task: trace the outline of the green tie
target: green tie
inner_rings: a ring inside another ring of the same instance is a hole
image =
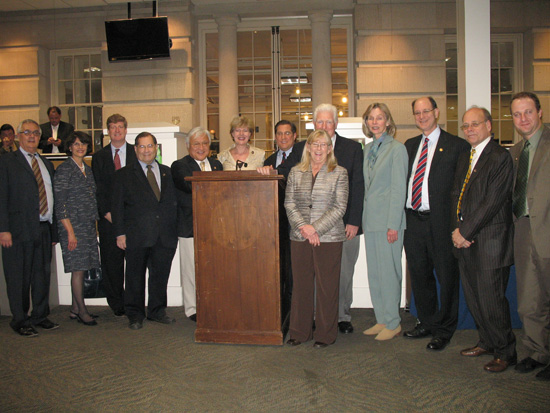
[[[525,141],[524,147],[520,155],[518,165],[515,185],[513,195],[513,212],[517,218],[527,215],[527,205],[526,201],[527,187],[529,172],[529,150],[530,145],[529,141]]]

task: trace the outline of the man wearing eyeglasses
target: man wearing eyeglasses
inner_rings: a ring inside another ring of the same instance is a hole
[[[433,337],[427,345],[428,350],[442,350],[447,346],[456,329],[458,321],[459,283],[458,263],[453,254],[449,230],[451,226],[451,193],[458,158],[460,154],[468,151],[470,147],[466,141],[443,130],[438,126],[439,112],[436,101],[431,96],[415,99],[411,105],[416,125],[422,134],[405,141],[409,159],[408,182],[406,208],[407,227],[404,237],[404,244],[417,313],[418,322],[414,329],[404,332],[404,337],[411,338]],[[440,288],[439,299],[436,285],[438,281]]]
[[[136,154],[133,145],[126,142],[127,128],[128,124],[126,118],[119,114],[113,114],[107,118],[106,124],[110,140],[109,144],[95,153],[92,157],[92,169],[97,188],[96,194],[99,213],[98,229],[100,241],[100,248],[103,283],[108,304],[116,317],[124,317],[124,268],[125,252],[117,247],[115,236],[113,232],[111,212],[111,202],[113,191],[112,187],[115,172],[125,166],[133,165],[136,161]]]
[[[26,119],[17,128],[20,145],[18,150],[0,157],[0,244],[2,248],[3,265],[12,317],[10,325],[19,335],[26,337],[34,337],[38,335],[35,326],[50,331],[60,326],[48,319],[52,247],[58,240],[54,216],[53,182],[54,168],[51,162],[37,154],[41,131],[37,121]],[[30,300],[32,296],[32,310],[29,317]]]
[[[126,262],[124,308],[129,321],[129,328],[133,330],[142,329],[144,318],[163,324],[170,324],[175,321],[166,314],[167,300],[167,286],[172,262],[177,246],[177,196],[170,168],[155,161],[158,147],[156,138],[148,132],[142,132],[135,138],[135,151],[138,161],[121,169],[115,173],[113,188],[112,210],[113,230],[118,248],[126,252]],[[145,309],[146,270],[149,270],[147,313]]]
[[[518,309],[523,325],[523,343],[528,350],[528,356],[517,364],[516,372],[527,373],[546,365],[544,369],[537,373],[537,379],[550,380],[550,352],[549,348],[550,316],[550,129],[542,124],[542,111],[539,99],[535,94],[528,92],[520,92],[512,97],[510,108],[515,128],[522,138],[510,151],[514,164],[514,182],[513,209],[515,221],[514,248],[515,265],[517,277]]]
[[[496,373],[501,372],[517,362],[514,333],[512,332],[509,306],[505,293],[513,258],[512,198],[513,168],[512,159],[508,151],[491,140],[492,120],[490,113],[485,108],[473,107],[465,112],[461,127],[472,150],[459,156],[452,194],[453,200],[454,229],[452,235],[455,255],[458,259],[460,274],[466,302],[478,329],[479,341],[475,346],[462,350],[461,355],[467,357],[476,357],[484,355],[492,355],[494,359],[483,366],[485,371]]]

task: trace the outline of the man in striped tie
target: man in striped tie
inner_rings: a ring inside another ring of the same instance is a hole
[[[460,154],[469,150],[469,145],[465,140],[446,132],[438,126],[439,110],[433,97],[422,97],[413,102],[412,109],[416,124],[423,134],[405,141],[409,157],[409,173],[406,209],[407,227],[404,237],[404,244],[414,297],[418,321],[415,328],[404,333],[405,338],[418,338],[432,336],[432,340],[426,345],[429,350],[442,350],[449,342],[457,326],[459,281],[458,264],[452,252],[452,245],[449,233],[451,214],[451,193],[457,160]],[[440,287],[439,300],[436,284],[436,277]]]
[[[35,326],[50,331],[60,326],[49,320],[49,299],[52,247],[57,241],[57,232],[53,215],[53,182],[54,168],[51,162],[37,154],[37,148],[42,133],[36,120],[26,119],[17,128],[20,144],[20,149],[3,156],[0,161],[0,244],[2,248],[3,264],[12,319],[10,326],[20,335],[26,337],[34,337],[38,335]],[[28,315],[31,302],[32,296],[32,312]]]

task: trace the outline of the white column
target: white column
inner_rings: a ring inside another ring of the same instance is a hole
[[[312,42],[312,99],[313,109],[322,103],[332,103],[332,91],[331,60],[330,23],[333,15],[332,10],[322,10],[311,12],[308,17],[311,22]]]
[[[491,59],[490,18],[490,0],[457,0],[457,42],[458,64],[458,107],[459,125],[463,114],[470,106],[475,105],[491,110]]]
[[[232,140],[229,131],[230,123],[232,118],[239,114],[238,91],[237,43],[237,25],[241,19],[236,15],[217,17],[215,20],[218,25],[219,47],[219,120],[219,130],[216,131],[220,141],[220,150],[224,150],[232,144]]]

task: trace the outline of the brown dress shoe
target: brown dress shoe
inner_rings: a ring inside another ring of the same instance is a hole
[[[487,350],[477,346],[469,348],[460,351],[461,356],[472,357],[477,357],[483,355],[492,355],[493,353]]]
[[[496,358],[484,366],[484,370],[490,372],[499,373],[505,371],[508,367],[508,366],[516,364],[516,360],[507,361],[500,359]]]

